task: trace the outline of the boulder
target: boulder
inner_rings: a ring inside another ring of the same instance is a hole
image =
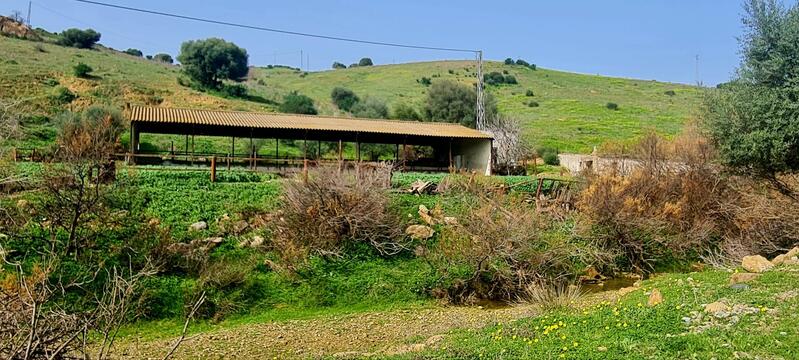
[[[799,265],[799,257],[795,256],[791,258],[784,261],[782,265],[791,266]]]
[[[201,231],[207,229],[208,226],[206,222],[204,221],[200,221],[195,223],[194,223],[189,226],[189,231]]]
[[[777,266],[782,265],[785,260],[789,259],[790,258],[786,255],[788,254],[782,254],[775,257],[771,260],[771,263],[775,266]]]
[[[434,234],[434,230],[428,226],[422,225],[410,225],[406,229],[405,233],[413,239],[418,240],[425,240],[431,238]]]
[[[424,205],[419,205],[418,213],[420,217],[426,224],[431,225],[435,225],[436,223],[435,219],[431,216],[430,210]]]
[[[444,219],[444,224],[449,225],[457,225],[458,223],[458,222],[457,218],[449,216],[445,216]]]
[[[663,296],[659,289],[655,288],[651,291],[648,301],[648,306],[652,307],[662,303],[664,301]]]
[[[718,301],[705,305],[704,310],[708,313],[714,315],[720,313],[729,311],[729,306],[725,303],[722,301]]]
[[[431,194],[436,191],[437,185],[431,182],[421,180],[417,180],[412,183],[410,189],[407,191],[412,194]]]
[[[773,264],[764,257],[759,255],[754,255],[750,256],[745,256],[742,261],[742,267],[749,272],[756,273],[761,273],[770,269],[773,267]]]
[[[742,283],[747,283],[752,281],[756,279],[760,276],[760,274],[754,273],[735,273],[731,275],[729,283],[732,285]]]
[[[799,247],[795,247],[793,248],[785,254],[788,257],[786,258],[791,258],[799,256]]]
[[[250,226],[247,221],[243,220],[239,220],[233,224],[233,229],[232,229],[234,234],[240,234],[244,232]]]

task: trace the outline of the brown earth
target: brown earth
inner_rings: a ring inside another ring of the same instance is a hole
[[[398,310],[331,316],[308,319],[243,325],[197,334],[187,338],[176,352],[174,358],[181,359],[256,359],[317,358],[328,356],[339,358],[358,358],[371,355],[388,355],[420,351],[426,347],[435,346],[451,331],[457,329],[477,329],[499,322],[507,322],[526,317],[534,316],[537,312],[536,306],[521,305],[501,308],[461,307],[442,307]],[[177,338],[143,341],[129,337],[118,342],[115,347],[114,357],[126,359],[161,359]],[[609,291],[583,297],[577,307],[587,307],[604,300],[614,300],[619,292]]]
[[[26,38],[32,40],[40,40],[40,38],[31,28],[24,24],[16,21],[8,17],[0,16],[0,34],[14,36],[22,38]]]

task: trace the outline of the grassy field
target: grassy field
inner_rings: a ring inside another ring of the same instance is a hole
[[[475,82],[475,63],[468,61],[444,61],[375,66],[307,73],[284,68],[254,68],[247,82],[251,96],[250,100],[225,98],[196,91],[178,84],[179,67],[161,64],[107,49],[83,50],[4,37],[0,37],[0,91],[6,99],[30,99],[34,113],[46,117],[26,124],[25,138],[18,146],[42,146],[51,142],[54,136],[52,118],[64,109],[80,109],[91,104],[110,104],[121,108],[124,104],[272,112],[287,92],[298,91],[313,98],[321,114],[347,116],[336,109],[330,99],[330,91],[337,86],[349,87],[361,97],[375,97],[386,101],[390,107],[403,103],[421,108],[428,87],[416,81],[425,76],[436,82],[445,79],[471,84]],[[518,85],[489,86],[487,90],[495,96],[500,112],[514,116],[523,121],[527,141],[536,146],[552,146],[564,152],[590,152],[593,147],[608,141],[628,142],[649,129],[668,135],[676,134],[697,112],[701,91],[696,87],[651,81],[614,78],[541,69],[535,69],[489,61],[484,72],[504,71],[516,77]],[[183,142],[180,137],[151,136],[142,140],[165,151],[174,140],[177,148]],[[229,139],[198,139],[198,143],[214,151],[223,152],[229,149]],[[71,68],[80,61],[94,68],[93,77],[86,79],[75,78]],[[62,87],[69,89],[78,98],[68,104],[58,103],[52,96]],[[608,102],[619,104],[618,111],[605,108]],[[530,107],[529,102],[535,102],[540,106]],[[525,96],[530,89],[535,96]]]

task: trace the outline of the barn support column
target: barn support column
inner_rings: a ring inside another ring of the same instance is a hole
[[[136,164],[136,153],[138,152],[140,145],[139,146],[140,137],[140,133],[139,126],[134,122],[131,123],[130,138],[130,153],[131,155],[129,159],[129,164]]]

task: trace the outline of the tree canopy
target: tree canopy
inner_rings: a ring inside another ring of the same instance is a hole
[[[340,109],[344,111],[350,111],[355,104],[359,102],[360,99],[358,97],[352,90],[346,88],[340,87],[335,87],[331,93],[331,98],[334,104]]]
[[[167,63],[172,64],[174,61],[171,55],[164,53],[160,53],[153,56],[152,59],[159,62]]]
[[[292,92],[284,96],[284,100],[279,109],[281,112],[290,113],[316,115],[318,113],[314,105],[314,101],[309,97],[296,92]]]
[[[705,102],[704,120],[710,136],[716,145],[722,160],[729,168],[770,178],[781,172],[794,172],[799,170],[799,92],[799,7],[795,5],[787,9],[775,0],[749,0],[744,7],[743,23],[746,31],[740,41],[742,61],[735,79],[709,92]]]
[[[424,106],[424,116],[426,120],[433,121],[459,123],[474,128],[476,119],[476,100],[477,96],[474,88],[451,81],[434,81],[430,88]],[[496,112],[496,105],[489,93],[485,93],[485,100],[486,118],[491,118]]]
[[[209,39],[184,42],[181,47],[181,51],[178,59],[183,66],[183,71],[192,79],[205,87],[214,88],[219,88],[223,80],[228,79],[234,80],[245,76],[248,71],[248,55],[246,50],[230,42],[217,38],[209,38]]]
[[[91,29],[82,30],[75,28],[65,30],[61,33],[58,42],[60,45],[73,47],[86,49],[91,48],[100,40],[101,34]]]

